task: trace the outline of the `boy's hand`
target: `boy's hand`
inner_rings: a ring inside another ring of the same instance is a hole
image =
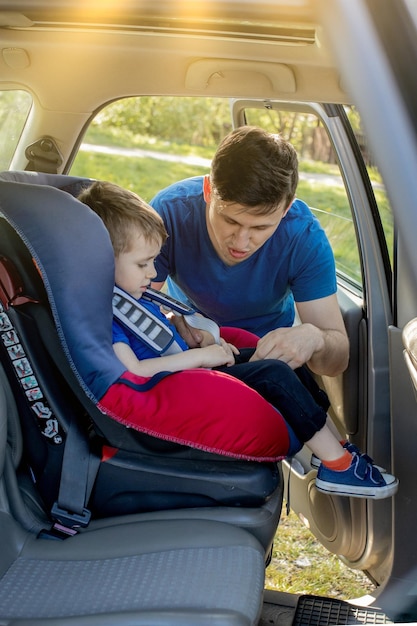
[[[219,367],[225,365],[230,366],[235,364],[234,354],[232,349],[234,347],[221,340],[222,344],[214,344],[204,347],[199,350],[200,367],[207,368]]]
[[[238,348],[233,345],[228,343],[222,338],[220,338],[220,346],[216,344],[213,336],[210,332],[203,330],[194,328],[187,324],[183,316],[169,315],[169,319],[184,340],[190,348],[205,348],[216,345],[224,351],[222,352],[217,351],[217,356],[221,358],[223,354],[223,361],[210,365],[200,365],[203,367],[214,367],[224,365],[230,366],[235,364],[234,354],[239,354]]]
[[[238,355],[240,352],[238,348],[232,344],[228,343],[222,338],[220,338],[220,340],[221,344],[226,352],[229,356],[229,361],[225,364],[228,366],[233,365],[235,364],[235,360],[234,355]]]

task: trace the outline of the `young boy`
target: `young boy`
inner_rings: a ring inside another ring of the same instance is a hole
[[[321,491],[356,497],[383,498],[393,495],[398,489],[398,479],[387,473],[381,473],[368,456],[360,453],[353,444],[339,442],[335,429],[328,417],[323,403],[317,401],[287,364],[278,360],[248,361],[255,350],[251,348],[239,350],[221,338],[219,344],[215,343],[214,338],[209,332],[203,332],[200,347],[190,349],[155,303],[142,300],[142,304],[174,332],[175,339],[181,351],[175,354],[158,356],[145,342],[114,318],[113,325],[113,345],[116,355],[129,371],[139,376],[150,377],[162,371],[176,372],[181,370],[199,368],[213,368],[220,369],[244,382],[255,390],[280,411],[299,439],[310,448],[319,467],[315,485]],[[115,284],[136,299],[140,299],[156,275],[154,261],[167,237],[164,224],[160,216],[136,194],[111,183],[96,181],[78,197],[100,216],[109,232],[115,255]]]

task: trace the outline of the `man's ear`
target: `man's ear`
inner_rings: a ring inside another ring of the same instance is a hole
[[[286,216],[292,205],[296,198],[296,196],[294,196],[292,200],[286,209],[284,210],[283,215],[283,219]]]
[[[205,175],[203,181],[203,193],[204,199],[207,204],[210,204],[211,198],[211,190],[210,177],[209,175]]]

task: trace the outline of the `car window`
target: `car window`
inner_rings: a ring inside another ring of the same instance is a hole
[[[177,180],[191,176],[208,173],[211,160],[218,143],[231,129],[231,119],[228,100],[208,98],[140,97],[119,100],[102,109],[92,120],[71,168],[71,174],[109,180],[134,191],[148,202],[161,189]]]
[[[218,98],[155,97],[139,97],[120,100],[104,108],[92,121],[71,170],[71,174],[107,179],[133,190],[148,202],[158,190],[182,178],[207,173],[217,145],[232,128],[229,99]],[[321,119],[314,114],[297,111],[249,107],[244,110],[246,123],[260,126],[272,132],[281,134],[295,145],[299,156],[300,178],[297,195],[309,205],[326,231],[334,252],[339,277],[345,277],[357,290],[362,290],[361,266],[356,233],[349,199],[333,147]],[[370,176],[389,247],[392,252],[392,219],[386,194],[361,128],[359,116],[352,107],[347,112],[362,152]]]
[[[386,190],[373,153],[357,108],[353,106],[345,107],[345,109],[350,123],[357,142],[364,160],[372,187],[378,212],[378,217],[381,224],[391,266],[391,271],[393,267],[394,245],[394,234],[393,213]]]
[[[13,155],[29,114],[32,103],[32,99],[29,93],[21,90],[9,90],[5,91],[0,91],[0,141],[2,148],[0,155],[0,171],[8,169],[12,161]]]
[[[359,286],[361,282],[361,269],[355,231],[350,205],[335,153],[321,120],[313,114],[296,111],[271,109],[245,108],[246,123],[262,126],[271,132],[279,133],[294,145],[298,153],[299,161],[299,183],[296,195],[308,204],[324,228],[333,248],[338,273],[347,277]]]

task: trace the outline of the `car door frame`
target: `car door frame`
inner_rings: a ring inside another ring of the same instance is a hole
[[[234,127],[246,123],[245,109],[256,106],[314,113],[323,123],[337,158],[351,208],[362,268],[362,293],[338,272],[338,299],[351,342],[350,364],[346,372],[334,378],[322,377],[319,382],[329,395],[336,423],[362,450],[366,451],[388,469],[392,467],[391,454],[389,344],[388,329],[392,324],[391,277],[387,247],[373,191],[360,150],[343,108],[339,105],[261,100],[235,99],[231,104]],[[393,499],[369,502],[320,494],[314,487],[315,472],[309,465],[310,453],[304,448],[294,461],[284,461],[284,472],[287,482],[286,498],[292,508],[328,550],[340,556],[351,567],[365,571],[379,584],[385,579],[391,567],[393,556],[390,542],[386,540],[392,533]]]

